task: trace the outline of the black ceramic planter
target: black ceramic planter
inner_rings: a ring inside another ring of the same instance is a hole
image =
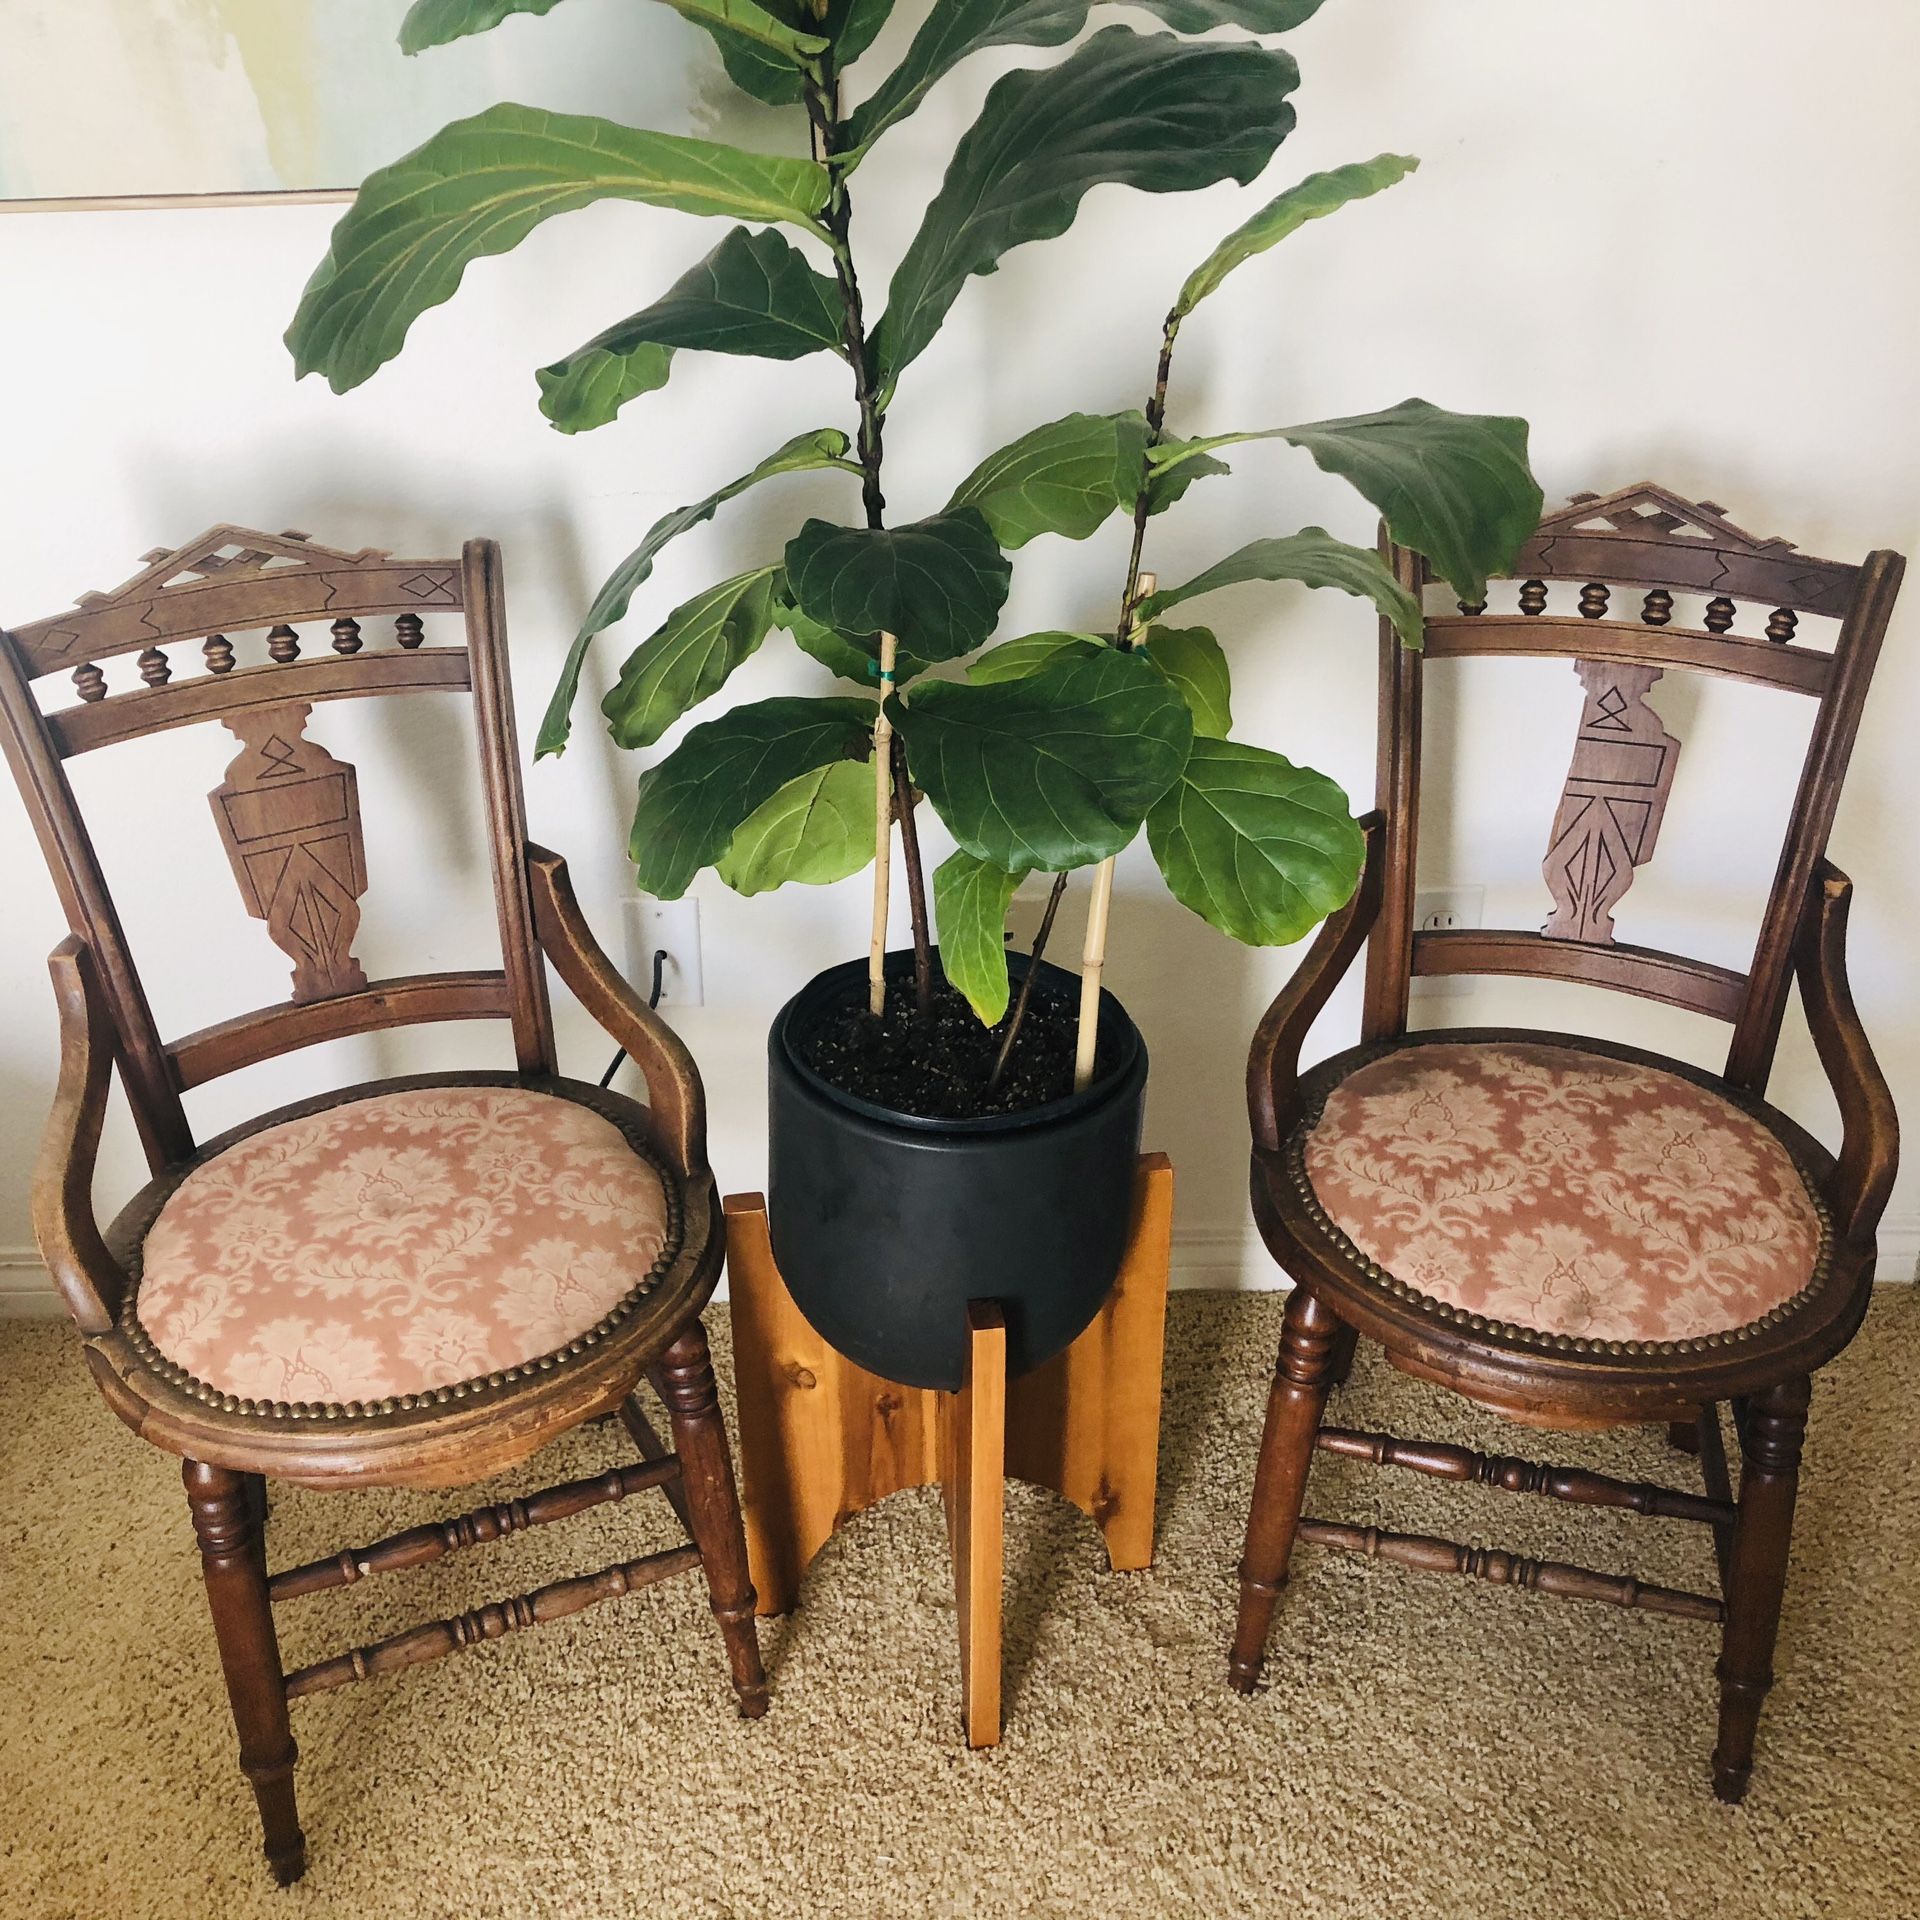
[[[770,1223],[773,1251],[784,1282],[810,1324],[839,1351],[871,1372],[905,1385],[953,1390],[961,1385],[968,1301],[991,1298],[1006,1311],[1009,1372],[1024,1372],[1062,1350],[1090,1323],[1114,1282],[1126,1241],[1148,1063],[1139,1034],[1115,998],[1102,996],[1102,1041],[1114,1064],[1087,1091],[1023,1113],[963,1121],[931,1120],[895,1113],[833,1088],[798,1058],[792,1043],[826,1002],[866,975],[864,961],[821,973],[782,1010],[770,1037]],[[912,955],[889,955],[889,974],[910,973]]]

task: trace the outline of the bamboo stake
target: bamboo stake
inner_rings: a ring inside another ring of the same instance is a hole
[[[1097,1045],[1100,999],[1115,862],[1111,855],[1096,871],[1092,885],[1082,962],[1077,1054],[1074,1081],[1075,1092],[1084,1091],[1092,1080]]]
[[[897,638],[892,633],[882,633],[880,640],[879,677],[881,705],[874,732],[875,803],[875,869],[869,963],[870,1012],[876,1019],[884,1015],[886,990],[884,972],[890,901],[893,724],[885,708],[894,684],[897,658]]]
[[[1083,949],[1074,1090],[1081,1093],[1092,1083],[1099,1029],[1100,1000],[1116,859],[1110,855],[1094,873]],[[1139,630],[1133,619],[1133,607],[1157,590],[1157,575],[1142,571],[1129,610],[1129,633],[1136,636]]]

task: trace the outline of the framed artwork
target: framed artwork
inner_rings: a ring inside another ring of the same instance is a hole
[[[0,211],[349,198],[365,174],[410,150],[446,123],[505,99],[665,126],[686,121],[689,80],[709,71],[719,74],[705,37],[667,9],[618,0],[571,0],[550,17],[511,18],[493,31],[412,58],[400,54],[395,37],[410,0],[4,0],[4,48],[0,50]]]

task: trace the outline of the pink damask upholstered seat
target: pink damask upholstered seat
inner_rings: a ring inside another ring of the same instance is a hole
[[[1813,1280],[1823,1243],[1823,1218],[1796,1163],[1762,1121],[1704,1084],[1647,1064],[1550,1044],[1441,1042],[1398,1046],[1361,1064],[1332,1088],[1304,1143],[1303,1164],[1318,1206],[1360,1253],[1401,1282],[1484,1321],[1604,1341],[1667,1342],[1749,1326],[1798,1294]]]
[[[572,1100],[519,1086],[419,1087],[333,1105],[249,1135],[196,1168],[169,1195],[145,1237],[136,1310],[140,1326],[162,1357],[220,1391],[257,1401],[330,1404],[381,1402],[499,1375],[559,1351],[650,1288],[669,1243],[669,1203],[661,1177],[611,1120]]]

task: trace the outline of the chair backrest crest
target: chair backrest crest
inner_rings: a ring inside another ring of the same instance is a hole
[[[528,904],[523,806],[507,673],[498,549],[470,541],[458,560],[396,560],[386,549],[334,550],[296,532],[271,535],[224,523],[181,547],[150,552],[141,571],[112,592],[84,594],[71,610],[0,635],[0,733],[74,931],[86,942],[115,1021],[118,1058],[151,1161],[163,1166],[193,1150],[180,1093],[221,1073],[321,1040],[425,1019],[511,1018],[522,1070],[553,1071],[551,1024]],[[63,764],[75,756],[168,728],[220,719],[240,746],[209,803],[245,906],[294,963],[292,1005],[260,1010],[170,1044],[162,1042]],[[504,963],[498,972],[425,975],[371,983],[352,950],[368,874],[355,770],[307,735],[316,702],[425,690],[469,692],[474,696]],[[99,663],[136,652],[139,684],[113,692]],[[70,670],[74,700],[44,707],[32,683]],[[365,624],[390,618],[390,638]]]
[[[1366,1036],[1374,1040],[1405,1030],[1410,978],[1426,974],[1514,973],[1583,980],[1715,1015],[1734,1024],[1727,1077],[1757,1091],[1769,1073],[1790,979],[1792,945],[1829,832],[1863,704],[1905,566],[1901,555],[1879,551],[1857,566],[1801,555],[1788,540],[1750,535],[1714,501],[1693,502],[1649,482],[1604,495],[1584,493],[1542,521],[1497,597],[1426,614],[1424,653],[1407,653],[1383,624],[1378,803],[1387,820],[1381,920],[1369,950]],[[1428,661],[1477,655],[1565,657],[1586,692],[1568,777],[1554,816],[1543,868],[1554,911],[1542,930],[1419,931],[1412,925],[1423,681]],[[1639,867],[1654,855],[1682,745],[1661,723],[1646,695],[1667,670],[1705,673],[1813,697],[1818,711],[1751,965],[1745,972],[1615,941],[1613,915]],[[1424,561],[1382,539],[1383,550],[1404,586],[1438,595]],[[1697,627],[1675,623],[1676,595],[1703,602]],[[1803,614],[1825,622],[1831,645],[1800,629]],[[1637,608],[1615,605],[1622,587],[1639,597]]]

